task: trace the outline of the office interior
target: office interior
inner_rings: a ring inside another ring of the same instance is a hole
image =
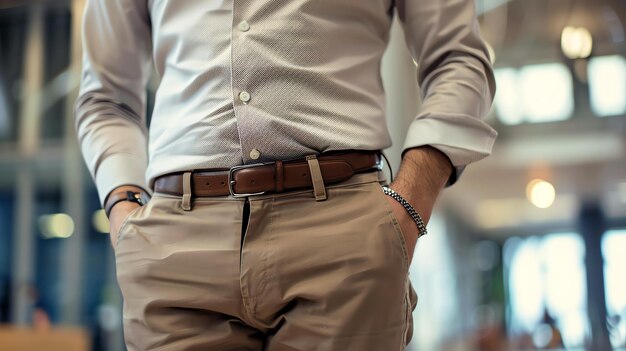
[[[429,226],[429,234],[419,240],[409,274],[420,300],[413,314],[414,332],[408,350],[593,350],[626,350],[626,125],[626,2],[619,0],[475,0],[482,34],[489,48],[496,75],[497,95],[486,121],[500,133],[491,156],[466,168],[459,182],[443,191]],[[108,223],[75,139],[72,110],[80,80],[81,51],[80,38],[81,14],[87,0],[0,0],[0,349],[9,350],[9,345],[27,345],[25,350],[63,350],[124,351],[121,310],[122,298],[115,280],[115,263],[108,236]],[[415,62],[408,52],[402,29],[396,17],[381,68],[387,99],[387,122],[394,144],[385,151],[394,172],[398,170],[401,148],[407,128],[420,106]],[[150,107],[158,82],[155,76],[148,85]]]

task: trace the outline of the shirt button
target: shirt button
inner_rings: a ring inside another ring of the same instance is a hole
[[[250,158],[254,159],[258,159],[260,157],[260,153],[258,149],[252,149],[250,152]]]
[[[244,32],[248,31],[250,28],[250,26],[248,22],[244,20],[245,21],[241,21],[238,26],[239,29]]]
[[[250,99],[251,97],[249,93],[245,91],[243,91],[239,93],[239,98],[242,102],[247,103]]]

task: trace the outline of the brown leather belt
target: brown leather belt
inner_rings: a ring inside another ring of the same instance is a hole
[[[240,197],[261,194],[267,192],[281,192],[289,190],[304,188],[313,188],[309,165],[305,157],[291,160],[281,160],[237,166],[227,169],[204,169],[191,171],[191,192],[194,197],[220,196],[229,195]],[[348,179],[355,174],[382,169],[382,165],[379,150],[372,151],[358,150],[341,150],[316,155],[325,184],[337,183]],[[183,172],[175,172],[160,176],[155,179],[154,191],[169,194],[183,196]]]

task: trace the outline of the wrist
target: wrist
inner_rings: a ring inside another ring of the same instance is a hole
[[[451,176],[454,169],[451,161],[447,155],[438,149],[429,145],[425,145],[405,150],[402,154],[402,161],[406,161],[418,167],[422,167],[427,164],[429,166],[434,177],[447,179]]]
[[[111,198],[111,195],[116,194],[123,193],[126,191],[142,192],[146,192],[144,189],[138,186],[132,185],[122,185],[117,187],[112,190],[106,195],[103,203],[105,208],[107,204]]]
[[[397,179],[390,183],[388,187],[395,191],[400,195],[418,211],[425,223],[429,223],[430,216],[437,198],[429,192],[423,192],[416,188],[413,184]]]
[[[427,234],[426,223],[419,211],[414,208],[405,198],[389,186],[382,186],[384,194],[391,197],[403,207],[413,220],[416,224],[418,229],[418,238],[426,234]]]
[[[105,213],[107,217],[110,217],[111,212],[114,207],[119,203],[124,202],[133,202],[143,206],[149,199],[149,196],[147,192],[140,187],[135,186],[131,185],[124,185],[116,188],[108,194],[105,200],[104,207]]]
[[[440,151],[430,146],[422,146],[405,150],[403,155],[398,174],[390,185],[393,189],[404,197],[410,204],[414,204],[426,222],[427,223],[435,203],[441,191],[452,173],[453,168],[447,156]]]

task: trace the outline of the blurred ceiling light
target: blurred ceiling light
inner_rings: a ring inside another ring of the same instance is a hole
[[[554,202],[556,195],[555,189],[553,185],[546,181],[539,179],[535,179],[528,183],[526,190],[527,199],[535,206],[542,209],[550,207]]]
[[[39,221],[39,227],[42,234],[44,238],[48,239],[55,238],[68,238],[73,234],[74,230],[74,222],[72,218],[68,215],[64,213],[60,213],[54,214],[40,216]]]
[[[519,72],[519,86],[521,98],[521,104],[525,119],[529,122],[549,122],[565,120],[569,118],[573,112],[574,108],[573,89],[572,77],[567,67],[560,63],[548,63],[524,66]]]
[[[592,111],[598,116],[608,116],[621,115],[626,113],[626,59],[619,55],[595,57],[589,61],[588,74],[590,99]]]
[[[104,234],[108,234],[110,230],[108,217],[107,219],[104,209],[102,209],[95,211],[92,215],[92,224],[95,229],[99,232]]]
[[[593,40],[590,32],[585,27],[575,27],[567,26],[562,30],[561,41],[561,48],[565,56],[571,59],[588,58],[591,53],[593,45]]]

